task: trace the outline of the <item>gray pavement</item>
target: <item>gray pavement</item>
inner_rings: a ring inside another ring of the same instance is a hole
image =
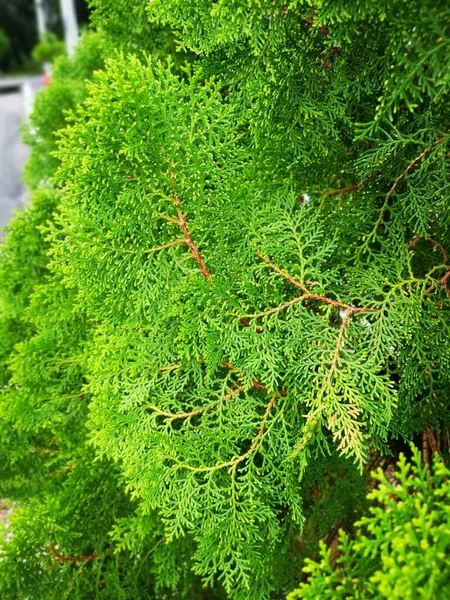
[[[19,91],[24,82],[28,82],[35,91],[39,90],[42,86],[42,75],[9,76],[5,76],[1,75],[0,78],[0,92],[3,90]]]
[[[6,93],[0,93],[0,229],[7,224],[15,210],[23,206],[26,198],[26,192],[21,179],[21,173],[29,152],[27,147],[21,141],[20,125],[25,115],[25,103],[22,91],[19,87],[20,90]]]

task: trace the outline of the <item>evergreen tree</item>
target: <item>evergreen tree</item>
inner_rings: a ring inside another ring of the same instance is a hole
[[[448,86],[446,58],[450,43],[450,9],[434,2],[395,0],[344,2],[270,2],[155,0],[151,3],[92,0],[97,34],[85,37],[73,62],[61,58],[53,84],[38,101],[29,135],[33,150],[26,177],[36,190],[32,204],[12,224],[1,255],[1,428],[4,494],[22,501],[0,563],[0,591],[3,598],[207,598],[239,600],[282,598],[296,586],[306,557],[317,558],[319,541],[341,526],[352,536],[355,520],[365,512],[370,457],[390,452],[395,439],[415,440],[420,435],[434,453],[449,427],[449,305]],[[330,582],[339,584],[340,569],[324,579],[329,557],[324,549],[310,585],[292,597],[311,597]],[[351,556],[365,547],[343,536],[340,545],[358,578],[365,577],[365,562]],[[390,591],[375,549],[368,577]],[[410,520],[415,494],[403,504],[394,502],[400,524]],[[393,561],[410,550],[388,546]],[[368,583],[358,597],[377,597]],[[430,593],[419,581],[413,593]],[[416,465],[422,488],[429,482]],[[444,478],[432,482],[445,493]]]

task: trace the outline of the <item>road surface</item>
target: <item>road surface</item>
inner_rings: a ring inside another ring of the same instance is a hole
[[[20,127],[25,115],[30,99],[31,90],[36,91],[41,85],[39,77],[19,78],[2,78],[0,80],[0,230],[7,224],[15,210],[23,206],[26,198],[26,192],[21,180],[21,173],[29,152],[27,147],[21,143]],[[28,94],[24,93],[23,86],[24,82],[27,86]]]
[[[20,142],[20,126],[23,119],[25,107],[21,90],[20,92],[0,94],[0,229],[7,224],[15,209],[23,206],[26,195],[21,179],[21,172],[28,154],[28,149]]]

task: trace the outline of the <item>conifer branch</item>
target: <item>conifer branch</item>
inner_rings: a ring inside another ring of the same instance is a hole
[[[161,214],[159,213],[158,217],[159,216],[169,222],[178,226],[179,226],[179,221],[167,215]]]
[[[259,429],[249,449],[243,454],[229,461],[221,463],[208,467],[193,467],[189,465],[183,464],[183,467],[195,472],[214,472],[214,471],[229,467],[233,467],[245,461],[258,447],[264,434],[266,424],[276,399],[280,397],[278,393],[273,395],[267,406]]]
[[[267,390],[268,392],[267,387],[255,380],[252,380],[251,385],[252,387]],[[232,371],[237,371],[237,368],[233,365],[227,361],[222,361],[222,364],[228,368]],[[242,375],[245,377],[246,375],[247,374]],[[239,382],[239,378],[237,381]],[[280,394],[283,395],[283,393]]]
[[[67,466],[57,470],[49,475],[50,478],[54,478],[59,476],[60,475],[64,474],[73,469],[75,465],[73,464],[72,464],[67,465]]]
[[[450,270],[439,280],[439,284],[445,288],[447,291],[448,289],[448,281],[450,278]]]
[[[154,405],[149,405],[148,408],[154,411],[157,415],[166,417],[170,419],[170,420],[185,419],[195,416],[202,413],[206,411],[209,407],[202,408],[195,410],[187,412],[173,413],[161,409]]]
[[[147,250],[142,251],[146,254],[157,252],[161,250],[185,243],[187,241],[184,239],[179,239],[174,241],[173,241],[158,247],[152,248],[148,250]]]
[[[444,247],[436,240],[430,237],[423,237],[419,235],[415,238],[409,242],[408,246],[412,248],[416,246],[418,242],[422,239],[422,240],[427,241],[431,243],[441,251],[443,256],[443,260],[444,264],[448,264],[448,255]]]
[[[380,210],[376,223],[372,232],[364,244],[363,248],[367,247],[367,245],[374,237],[384,218],[384,215],[390,199],[395,192],[399,184],[410,171],[435,147],[447,140],[449,136],[445,135],[435,142],[429,147],[425,148],[421,153],[410,162],[406,168],[397,178],[389,190],[384,202]]]
[[[434,288],[438,285],[442,286],[446,291],[448,295],[449,292],[448,287],[448,281],[450,278],[450,270],[449,270],[440,279],[434,282],[426,289],[426,293],[428,293],[432,292]],[[447,265],[442,265],[445,266]]]
[[[159,409],[157,406],[151,405],[148,407],[161,416],[167,417],[171,420],[185,419],[193,417],[203,413],[211,409],[216,411],[217,407],[217,402],[216,404],[191,411],[187,412],[173,413]],[[237,395],[246,389],[246,386],[241,386],[233,390],[225,395],[222,400],[223,401]]]
[[[246,318],[258,318],[268,316],[275,313],[283,310],[295,304],[304,300],[310,297],[306,294],[295,298],[289,301],[274,308],[263,312],[247,315]]]
[[[262,259],[271,268],[280,275],[288,280],[290,283],[299,288],[303,291],[305,295],[309,296],[310,292],[301,282],[299,282],[287,273],[281,269],[273,263],[266,257],[261,253],[257,252],[258,257]]]
[[[337,195],[343,195],[347,193],[355,192],[359,190],[363,187],[375,177],[375,173],[371,175],[366,177],[361,182],[342,188],[338,188],[327,191],[325,194],[326,197]]]
[[[237,369],[236,367],[227,361],[222,361],[222,364],[232,371],[236,371]]]
[[[186,239],[182,238],[184,239],[179,239],[168,243],[163,245],[146,250],[119,249],[114,248],[114,250],[118,251],[122,253],[139,254],[149,254],[157,252],[161,250],[185,243],[186,243]]]
[[[345,329],[351,317],[352,313],[350,310],[347,310],[343,318],[338,336],[337,342],[331,365],[326,378],[318,394],[317,401],[321,400],[324,394],[330,383],[335,370],[342,346]]]
[[[185,214],[180,210],[178,210],[178,215],[179,219],[178,224],[182,231],[185,236],[185,242],[188,246],[191,252],[192,256],[199,266],[201,271],[203,275],[207,280],[211,280],[211,275],[207,268],[198,248],[194,242],[190,231],[187,226]]]
[[[448,135],[445,135],[438,140],[434,142],[431,146],[427,148],[409,163],[405,170],[399,175],[392,186],[389,191],[389,195],[392,195],[395,191],[397,187],[400,182],[412,169],[416,164],[422,160],[422,158],[435,147],[445,141],[448,137]]]
[[[176,189],[175,174],[173,170],[169,170],[169,175],[174,191],[174,197],[170,199],[173,204],[179,207],[177,212],[178,216],[178,221],[172,220],[175,224],[179,226],[183,233],[184,237],[184,241],[190,249],[193,258],[197,263],[203,275],[207,280],[211,280],[211,274],[207,268],[204,260],[200,253],[199,249],[193,240],[192,235],[187,225],[186,215],[181,209],[182,202]],[[164,147],[160,148],[164,153],[165,151]],[[167,158],[164,154],[164,159],[167,163]],[[212,281],[210,281],[210,285],[212,285]]]
[[[228,399],[246,390],[246,386],[241,386],[231,391],[224,396],[225,399]]]
[[[160,217],[173,224],[178,226],[181,230],[185,237],[181,240],[177,240],[170,244],[170,246],[183,243],[187,245],[191,252],[192,256],[199,266],[203,275],[207,280],[211,280],[211,275],[206,266],[205,262],[200,253],[199,249],[193,240],[192,235],[187,225],[186,215],[179,208],[177,212],[178,216],[178,220],[175,219],[167,215],[159,214]],[[177,196],[172,203],[180,205],[181,201]],[[155,249],[163,249],[163,247]],[[164,247],[169,247],[168,245]],[[151,250],[147,252],[153,251]]]
[[[279,268],[266,257],[262,253],[258,252],[257,254],[261,259],[267,263],[267,265],[280,275],[288,280],[290,283],[299,288],[304,292],[304,295],[293,300],[298,302],[304,299],[314,300],[348,311],[350,314],[366,312],[379,312],[379,309],[362,307],[355,307],[339,301],[334,300],[324,295],[317,294],[309,291],[304,284],[295,279],[286,272]],[[290,303],[286,303],[278,307],[272,312],[276,312],[296,302],[292,301]]]
[[[345,329],[352,315],[351,311],[347,310],[342,320],[332,361],[326,377],[315,400],[315,403],[320,402],[329,386],[336,368],[338,359],[342,348]],[[291,454],[292,458],[296,457],[305,447],[311,438],[313,432],[319,424],[316,413],[315,411],[308,413],[306,421],[310,426],[310,430],[304,434],[302,442],[298,443]]]

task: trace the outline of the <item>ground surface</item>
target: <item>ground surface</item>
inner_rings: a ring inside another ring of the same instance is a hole
[[[15,209],[22,206],[25,199],[25,190],[21,181],[21,172],[29,150],[20,142],[20,126],[24,117],[25,105],[21,91],[13,93],[0,94],[0,229],[6,225]]]
[[[26,192],[21,180],[21,173],[28,154],[28,148],[21,143],[21,137],[20,128],[21,124],[26,117],[26,112],[31,110],[33,94],[42,86],[41,76],[25,76],[21,77],[0,77],[0,230],[6,225],[16,209],[22,207],[26,197]]]

